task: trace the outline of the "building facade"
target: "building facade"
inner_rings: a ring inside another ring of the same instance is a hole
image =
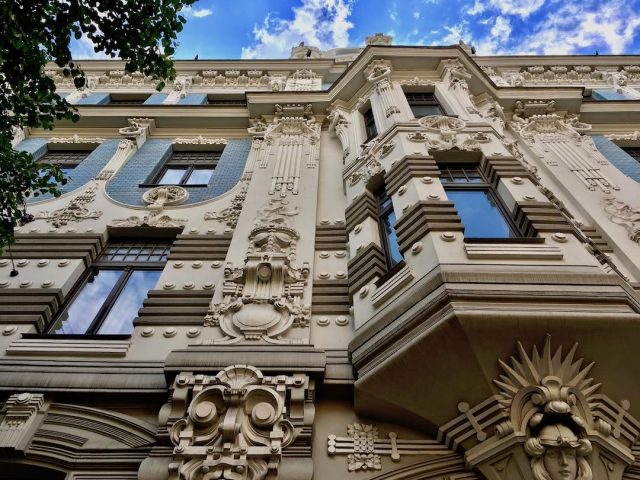
[[[176,61],[177,79],[158,93],[151,78],[125,72],[120,61],[84,61],[87,87],[77,91],[53,65],[47,73],[82,116],[77,124],[59,122],[53,131],[15,132],[14,148],[31,152],[38,162],[59,164],[69,179],[60,198],[32,198],[13,247],[0,260],[0,479],[274,480],[627,480],[640,479],[640,362],[635,359],[640,339],[640,56],[477,57],[464,44],[447,47],[392,46],[389,36],[369,36],[366,48],[323,51],[300,44],[288,60]]]

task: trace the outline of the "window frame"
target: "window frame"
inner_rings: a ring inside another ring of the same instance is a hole
[[[69,294],[45,330],[45,335],[56,337],[70,337],[83,338],[87,336],[92,336],[98,338],[130,336],[130,334],[99,334],[98,332],[119,298],[134,272],[139,271],[162,271],[166,265],[168,261],[111,261],[102,259],[107,253],[108,248],[114,243],[131,242],[139,241],[139,239],[119,239],[112,243],[107,243],[96,261],[88,268],[83,273],[72,288]],[[123,272],[104,299],[101,306],[96,313],[93,319],[88,325],[84,333],[65,334],[54,332],[61,315],[70,307],[91,280],[101,271],[109,271],[111,270],[123,270]],[[172,244],[168,243],[165,248],[167,258]]]
[[[377,125],[375,121],[375,117],[371,106],[370,107],[362,112],[362,113],[366,139],[364,143],[368,143],[373,139],[378,136],[379,133]]]
[[[378,229],[384,254],[386,267],[387,272],[397,272],[405,263],[404,258],[393,264],[393,259],[391,253],[391,248],[383,219],[391,213],[395,213],[391,197],[388,193],[383,185],[373,192],[376,199],[377,211],[377,219]],[[387,198],[389,201],[389,206],[385,207],[383,206]],[[394,229],[396,228],[392,225]]]
[[[74,170],[85,160],[91,155],[95,149],[51,149],[47,148],[47,151],[34,162],[38,165],[55,165],[61,169],[69,169]],[[84,157],[79,160],[67,161],[60,159],[47,160],[47,155],[55,155],[57,152],[58,156],[62,153],[85,153]]]
[[[140,185],[142,187],[170,186],[175,185],[183,187],[207,187],[208,183],[187,184],[187,182],[195,170],[203,169],[213,169],[209,182],[213,176],[223,152],[219,150],[173,150],[169,157],[155,175],[153,175],[151,181]],[[189,163],[185,161],[176,161],[172,162],[173,157],[182,153],[203,153],[201,152],[215,154],[213,163],[210,166],[204,163],[200,164],[193,162]],[[178,183],[160,183],[163,177],[170,168],[180,168],[187,168]]]
[[[442,182],[442,174],[440,175],[441,183],[445,191],[478,191],[487,192],[489,198],[493,201],[506,223],[512,236],[508,237],[472,237],[464,235],[464,241],[471,243],[478,243],[490,241],[501,242],[510,242],[514,241],[527,240],[535,237],[525,237],[501,197],[496,188],[487,179],[478,162],[440,162],[438,166],[440,170],[448,169],[446,165],[466,166],[473,167],[478,174],[481,182]],[[469,177],[465,171],[465,178]]]
[[[415,119],[422,118],[422,117],[417,117],[413,109],[413,106],[433,106],[437,107],[439,111],[439,115],[446,116],[446,113],[442,105],[436,96],[435,92],[415,91],[403,91],[404,94],[410,108]],[[411,100],[410,97],[414,95],[431,95],[433,98],[433,100]]]

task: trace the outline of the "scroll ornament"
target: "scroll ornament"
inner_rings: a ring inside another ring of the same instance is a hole
[[[214,377],[200,375],[194,376],[183,374],[177,376],[171,406],[182,417],[169,426],[169,437],[174,446],[172,462],[169,466],[169,480],[210,480],[217,479],[240,480],[255,480],[276,479],[284,450],[300,436],[305,418],[294,418],[292,412],[305,412],[305,390],[310,389],[310,381],[306,375],[266,377],[255,367],[244,365],[233,365],[222,370]]]

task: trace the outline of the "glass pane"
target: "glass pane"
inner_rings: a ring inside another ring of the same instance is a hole
[[[209,181],[213,173],[213,169],[194,169],[186,182],[187,185],[202,184],[208,184]]]
[[[412,112],[415,118],[421,118],[427,116],[438,115],[442,115],[443,113],[439,106],[435,105],[411,105]]]
[[[119,295],[107,317],[106,317],[98,331],[99,334],[130,334],[133,330],[133,321],[137,316],[139,308],[140,309],[148,291],[154,287],[160,277],[161,271],[157,270],[140,270],[133,271]]]
[[[389,259],[392,267],[404,259],[399,249],[396,233],[393,227],[396,221],[395,213],[392,211],[381,218],[386,233]]]
[[[62,314],[56,323],[54,329],[54,333],[59,334],[85,334],[101,307],[122,274],[124,270],[101,270],[96,273],[91,281],[87,282],[73,301]]]
[[[182,178],[186,172],[187,168],[175,168],[167,168],[161,178],[159,179],[158,184],[165,185],[174,185],[179,184]]]
[[[507,238],[515,236],[506,220],[488,191],[476,190],[447,190],[448,199],[454,202],[465,228],[464,235],[470,238]]]

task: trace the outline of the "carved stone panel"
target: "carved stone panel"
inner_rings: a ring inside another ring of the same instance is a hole
[[[309,444],[314,413],[312,400],[314,388],[313,383],[305,374],[265,376],[255,367],[244,365],[235,365],[226,368],[215,376],[183,374],[178,375],[175,382],[168,419],[169,437],[174,446],[172,462],[169,466],[169,480],[207,480],[211,479],[258,480],[279,478],[279,470],[285,449],[295,444],[299,450],[301,445]]]

